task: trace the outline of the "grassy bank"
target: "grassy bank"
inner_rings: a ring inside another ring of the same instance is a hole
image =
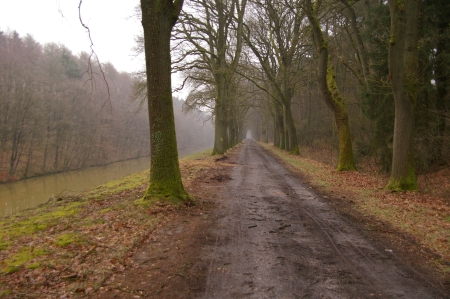
[[[377,175],[372,175],[355,171],[345,172],[336,171],[333,167],[299,156],[291,155],[268,144],[260,143],[263,147],[285,161],[295,171],[306,177],[312,186],[324,194],[328,194],[330,199],[344,202],[349,205],[364,217],[375,219],[387,224],[398,232],[411,236],[420,246],[420,250],[429,249],[436,254],[433,258],[434,265],[443,273],[450,274],[450,200],[441,194],[448,194],[449,190],[444,190],[448,185],[440,183],[441,190],[437,190],[437,186],[429,189],[424,188],[418,192],[389,192],[384,190],[388,178]],[[448,177],[443,181],[448,183]]]
[[[126,266],[130,266],[128,258],[136,246],[149,236],[153,230],[164,224],[167,218],[167,212],[175,208],[162,205],[151,207],[135,203],[144,195],[149,179],[149,171],[147,170],[108,183],[86,191],[66,195],[36,208],[20,212],[0,220],[0,297],[64,298],[81,297],[97,290],[111,274],[122,271]],[[192,189],[190,182],[213,160],[209,150],[180,159],[183,181],[187,190]]]

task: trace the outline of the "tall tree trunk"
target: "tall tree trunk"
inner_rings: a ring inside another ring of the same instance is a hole
[[[339,160],[337,169],[342,171],[347,170],[353,170],[355,169],[352,145],[351,134],[349,119],[344,100],[341,95],[337,87],[335,78],[334,71],[328,58],[328,67],[326,76],[327,82],[327,86],[333,100],[333,108],[334,116],[339,138]]]
[[[283,106],[283,110],[284,114],[283,116],[284,122],[284,126],[287,134],[285,139],[286,141],[286,149],[289,153],[298,155],[300,153],[298,145],[298,141],[295,124],[292,115],[291,105],[290,100],[286,100]]]
[[[273,134],[273,145],[276,147],[280,147],[280,140],[278,134],[278,127],[277,114],[273,115],[273,123],[274,127]]]
[[[229,100],[227,96],[227,82],[225,74],[226,68],[226,41],[225,30],[226,26],[224,10],[225,10],[225,6],[222,0],[215,0],[218,17],[217,54],[216,73],[214,76],[217,88],[217,96],[215,110],[215,139],[213,151],[213,154],[224,154],[228,147],[228,141],[227,132],[228,128],[227,117],[227,106]]]
[[[339,161],[337,169],[341,171],[350,170],[355,170],[355,165],[353,156],[352,143],[348,114],[346,108],[345,102],[337,87],[334,71],[329,56],[327,43],[323,36],[322,30],[319,22],[317,18],[317,12],[320,1],[316,1],[313,6],[310,0],[308,0],[307,3],[306,13],[312,27],[312,31],[314,42],[318,56],[318,85],[321,92],[323,100],[330,109],[333,112],[338,133],[339,143]]]
[[[217,154],[222,155],[225,153],[228,148],[228,142],[227,132],[228,126],[226,112],[226,108],[219,98],[216,99],[215,114],[215,128],[214,143],[213,154]]]
[[[285,129],[283,121],[283,116],[279,108],[276,107],[275,109],[277,110],[275,115],[277,128],[277,132],[278,142],[277,140],[278,146],[279,148],[285,150],[286,148]]]
[[[192,199],[183,188],[180,174],[175,129],[171,83],[171,68],[170,41],[171,31],[180,13],[183,1],[179,0],[173,2],[169,0],[141,0],[142,22],[144,33],[146,65],[150,134],[151,150],[151,165],[149,186],[143,199],[170,201],[174,203],[178,203]]]
[[[418,44],[418,34],[419,0],[389,0],[389,5],[391,16],[391,34],[389,44],[389,69],[395,106],[394,136],[392,169],[390,179],[386,188],[392,190],[415,190],[418,188],[414,162],[413,139],[414,117],[414,107],[417,95],[417,78],[418,56],[417,48]]]

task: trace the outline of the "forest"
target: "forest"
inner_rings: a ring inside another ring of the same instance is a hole
[[[0,33],[0,175],[7,180],[96,165],[150,154],[150,168],[90,189],[61,193],[34,209],[26,209],[0,220],[0,298],[9,298],[383,298],[450,298],[450,285],[450,0],[141,0],[136,12],[143,30],[133,49],[146,59],[141,71],[131,74],[118,72],[111,63],[99,63],[94,52],[75,55],[63,45],[38,43],[30,36],[21,37],[15,32]],[[197,146],[210,149],[179,159],[179,150]],[[177,99],[174,92],[187,87],[187,98]],[[181,76],[181,82],[172,81],[174,72]],[[79,1],[80,23],[89,31],[82,19]]]
[[[407,1],[353,0],[257,1],[236,0],[224,1],[189,0],[185,3],[172,34],[172,67],[184,74],[185,82],[193,88],[186,100],[186,106],[211,110],[215,117],[215,134],[214,152],[221,154],[245,137],[247,130],[251,130],[253,138],[273,144],[291,153],[309,156],[335,166],[340,170],[352,170],[365,165],[384,173],[392,173],[388,189],[417,189],[416,172],[425,172],[442,167],[448,167],[450,162],[450,95],[449,91],[450,61],[450,1]]]
[[[377,171],[411,179],[402,189],[416,189],[415,173],[448,167],[450,154],[449,112],[450,8],[448,1],[414,1],[414,5],[391,5],[386,1],[371,0],[357,1],[344,0],[326,1],[215,1],[191,0],[185,2],[177,21],[171,28],[171,48],[172,72],[179,72],[191,91],[181,106],[175,100],[178,123],[182,112],[199,111],[214,121],[214,153],[221,154],[241,141],[250,130],[256,140],[268,142],[291,153],[309,156],[335,166],[341,171],[369,166]],[[90,53],[81,53],[77,56],[64,46],[50,43],[42,46],[30,36],[20,37],[14,32],[0,33],[0,173],[3,181],[101,164],[148,155],[150,150],[146,99],[146,73],[129,74],[118,72],[111,63],[90,64]],[[196,138],[194,133],[188,138],[187,126],[177,125],[177,138],[186,140]],[[144,36],[137,39],[137,52],[144,52]],[[198,136],[201,145],[207,145],[206,137]],[[179,143],[179,149],[192,146]]]
[[[29,35],[21,37],[15,32],[0,32],[0,181],[7,181],[44,174],[84,168],[90,166],[107,164],[112,162],[146,156],[150,155],[149,131],[147,107],[133,98],[136,79],[130,74],[117,71],[111,63],[100,65],[92,63],[90,73],[86,71],[89,64],[89,53],[82,53],[77,56],[64,46],[52,43],[41,45]],[[176,100],[174,106],[176,117],[179,149],[203,149],[211,146],[213,133],[212,127],[206,116],[199,111],[187,114],[181,111],[183,102]]]

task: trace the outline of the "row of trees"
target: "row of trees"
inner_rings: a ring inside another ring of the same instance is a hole
[[[182,71],[193,89],[186,101],[186,106],[212,110],[215,120],[215,153],[221,154],[243,137],[246,130],[251,129],[254,136],[295,154],[299,152],[299,146],[321,147],[336,144],[339,155],[337,165],[338,170],[355,170],[356,159],[374,158],[380,168],[392,172],[388,189],[417,189],[415,165],[423,169],[436,165],[449,164],[450,148],[449,111],[450,107],[449,80],[450,2],[443,0],[380,1],[376,0],[305,0],[301,1],[191,0],[186,3],[172,36],[173,69]]]
[[[98,64],[89,63],[89,55],[85,53],[75,56],[66,47],[52,43],[41,45],[30,36],[21,37],[15,32],[0,32],[0,176],[2,180],[28,177],[47,173],[64,171],[149,155],[150,148],[148,119],[145,112],[148,108],[139,109],[139,101],[131,101],[134,90],[135,79],[129,74],[118,72],[111,63],[101,65],[108,84],[106,84]],[[177,127],[179,134],[179,148],[205,148],[212,144],[212,128],[202,124],[201,115],[187,116],[182,114],[180,103],[176,108]],[[192,127],[198,134],[186,139],[186,127]],[[91,73],[84,72],[89,65],[92,69]]]

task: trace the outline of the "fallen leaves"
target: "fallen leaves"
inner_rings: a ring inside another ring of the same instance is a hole
[[[146,240],[153,239],[152,232],[165,225],[169,215],[175,211],[176,207],[162,203],[149,206],[135,204],[136,199],[144,197],[150,171],[145,171],[97,187],[80,194],[68,195],[39,208],[22,212],[0,221],[0,270],[6,270],[0,276],[0,298],[14,298],[24,296],[39,298],[76,298],[94,293],[109,279],[128,268],[137,267],[130,257],[135,249]],[[181,160],[180,165],[183,182],[187,190],[196,188],[192,185],[196,178],[204,182],[228,180],[216,170],[218,163],[207,151]],[[227,162],[227,158],[222,158],[219,167],[231,167]],[[207,190],[199,192],[207,194]]]

